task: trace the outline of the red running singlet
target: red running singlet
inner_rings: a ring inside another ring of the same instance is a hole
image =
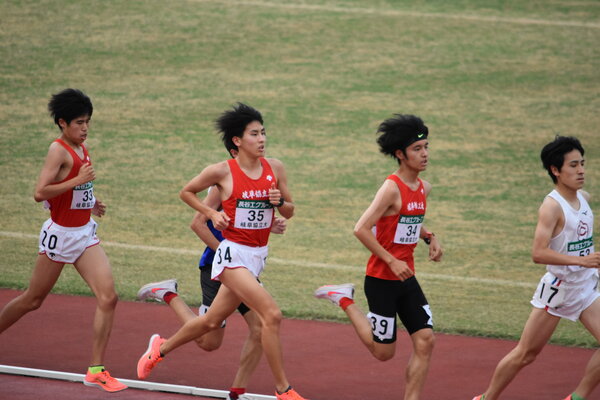
[[[419,187],[413,191],[397,176],[393,174],[386,179],[394,181],[399,188],[402,201],[400,213],[381,217],[376,224],[376,237],[378,242],[397,259],[405,261],[409,267],[414,273],[414,249],[418,242],[426,208],[426,198],[423,183],[419,178]],[[397,276],[392,272],[387,263],[375,255],[371,255],[368,262],[366,275],[387,280],[400,280]]]
[[[91,217],[91,210],[95,203],[95,199],[93,195],[93,183],[91,181],[81,185],[77,186],[53,198],[47,200],[50,206],[51,219],[57,224],[66,227],[77,227],[82,226],[88,223]],[[69,146],[61,139],[54,140],[64,147],[69,153],[73,160],[73,165],[67,176],[61,181],[52,184],[62,183],[69,180],[77,176],[80,169],[85,163],[91,163],[89,155],[85,146],[81,145],[84,154],[83,159]]]
[[[235,158],[227,161],[232,175],[233,189],[230,197],[222,203],[223,210],[231,220],[228,227],[223,232],[224,238],[236,243],[253,247],[261,247],[267,245],[271,227],[274,217],[274,209],[268,198],[269,190],[276,181],[275,176],[270,165],[266,159],[261,157],[260,161],[263,169],[261,176],[257,179],[252,179],[243,172]]]

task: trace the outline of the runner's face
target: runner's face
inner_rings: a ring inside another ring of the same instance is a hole
[[[564,162],[560,171],[553,169],[554,174],[558,177],[558,183],[563,185],[571,189],[577,190],[582,188],[584,184],[585,166],[585,161],[579,150],[574,150],[564,155]]]
[[[406,148],[405,152],[406,156],[399,150],[399,156],[403,158],[401,158],[402,165],[404,165],[412,169],[419,171],[423,171],[427,168],[428,162],[428,155],[429,151],[428,149],[429,143],[427,139],[423,139],[415,142]]]
[[[76,145],[81,145],[87,138],[89,128],[91,119],[88,115],[84,115],[78,117],[74,119],[68,124],[63,119],[59,119],[59,125],[62,129],[63,138],[72,143]]]
[[[238,142],[236,144],[239,150],[246,152],[257,157],[262,157],[265,155],[266,133],[264,126],[258,121],[253,121],[247,125],[241,138],[237,138]]]

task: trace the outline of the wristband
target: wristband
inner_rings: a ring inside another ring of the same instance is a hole
[[[436,235],[432,232],[428,233],[427,233],[423,239],[424,242],[428,245],[430,245],[431,241],[431,239]]]
[[[283,206],[285,201],[283,197],[281,197],[279,202],[276,206],[276,207],[280,208],[279,207]]]

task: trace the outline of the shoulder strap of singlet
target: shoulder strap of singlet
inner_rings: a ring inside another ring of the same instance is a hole
[[[410,191],[414,191],[407,186],[397,175],[393,174],[392,174],[387,177],[387,179],[394,181],[397,185],[399,189],[399,190],[406,189]],[[423,186],[423,181],[419,178],[417,178],[419,183],[417,190]]]
[[[72,157],[81,161],[85,161],[88,157],[88,155],[87,150],[83,144],[81,144],[83,151],[83,159],[76,153],[74,149],[73,149],[66,143],[62,140],[62,139],[59,138],[55,139],[55,143],[56,142],[63,146],[72,156]]]

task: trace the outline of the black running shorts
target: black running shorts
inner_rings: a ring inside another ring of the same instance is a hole
[[[419,330],[433,327],[432,316],[427,300],[417,280],[414,276],[404,281],[386,280],[365,276],[364,288],[370,311],[367,317],[372,321],[373,337],[377,343],[393,343],[396,339],[396,324],[395,315],[399,317],[409,334],[413,334]]]

